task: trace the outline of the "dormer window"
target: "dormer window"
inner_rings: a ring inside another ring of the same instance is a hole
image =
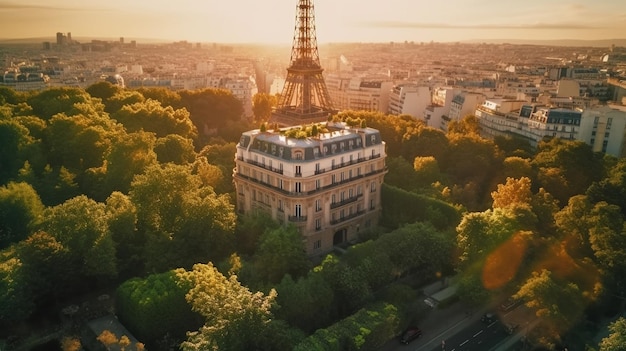
[[[299,150],[294,152],[294,159],[298,160],[302,160],[303,158],[303,152]]]

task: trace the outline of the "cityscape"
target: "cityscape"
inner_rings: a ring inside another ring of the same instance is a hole
[[[549,23],[535,1],[516,6],[509,22],[467,16],[492,8],[492,19],[507,10],[486,0],[476,9],[459,2],[446,18],[407,15],[373,6],[356,9],[348,20],[352,0],[329,12],[328,4],[304,0],[282,1],[278,10],[248,3],[258,14],[232,21],[240,26],[221,38],[186,35],[205,25],[209,34],[224,30],[214,13],[206,25],[191,12],[210,11],[215,4],[191,1],[182,9],[157,0],[145,15],[146,23],[175,17],[156,32],[167,29],[173,37],[130,27],[98,32],[83,23],[99,13],[114,17],[116,2],[74,9],[68,1],[48,5],[36,2],[0,5],[16,21],[26,13],[75,13],[67,23],[42,23],[38,29],[7,31],[15,37],[0,39],[0,282],[0,350],[410,350],[499,351],[512,350],[605,351],[626,349],[626,259],[626,37],[626,12],[613,1],[600,0],[596,7],[561,3],[562,16]],[[272,16],[282,17],[256,32],[243,22]],[[137,16],[143,9],[137,4],[119,10],[118,17]],[[235,17],[235,4],[218,10]]]

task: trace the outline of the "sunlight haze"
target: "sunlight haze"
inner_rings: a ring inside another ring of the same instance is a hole
[[[409,0],[372,1],[352,0],[319,0],[314,2],[318,42],[456,41],[490,39],[581,39],[590,40],[622,38],[626,32],[626,7],[621,0],[600,0],[592,2],[575,2],[560,0],[495,1],[491,0],[450,0],[446,2],[428,2]],[[71,32],[74,37],[107,38],[185,40],[195,42],[251,43],[291,43],[295,21],[297,0],[274,0],[265,2],[256,0],[222,1],[208,0],[125,0],[91,1],[69,0],[24,0],[20,1],[0,1],[0,39],[12,39],[54,37],[56,32]]]

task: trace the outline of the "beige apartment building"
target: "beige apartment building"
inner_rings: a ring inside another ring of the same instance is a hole
[[[351,127],[343,123],[318,123],[320,134],[307,137],[290,137],[289,130],[303,128],[299,126],[269,131],[254,130],[243,133],[236,149],[236,165],[233,176],[236,188],[237,209],[240,214],[262,211],[284,225],[294,224],[302,235],[307,253],[310,257],[322,255],[332,251],[335,246],[355,242],[361,230],[377,225],[381,210],[381,187],[386,170],[385,161],[385,145],[378,130],[370,128]]]

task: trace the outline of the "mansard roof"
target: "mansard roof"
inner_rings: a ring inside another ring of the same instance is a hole
[[[371,128],[349,127],[344,122],[330,123],[321,124],[325,131],[320,133],[316,136],[302,137],[298,138],[288,136],[288,131],[295,128],[302,130],[305,126],[299,126],[284,128],[277,131],[273,130],[262,132],[258,129],[244,132],[237,147],[242,148],[271,157],[288,161],[295,160],[313,160],[337,155],[383,143],[378,130]],[[302,151],[302,154],[296,155],[295,151]]]

